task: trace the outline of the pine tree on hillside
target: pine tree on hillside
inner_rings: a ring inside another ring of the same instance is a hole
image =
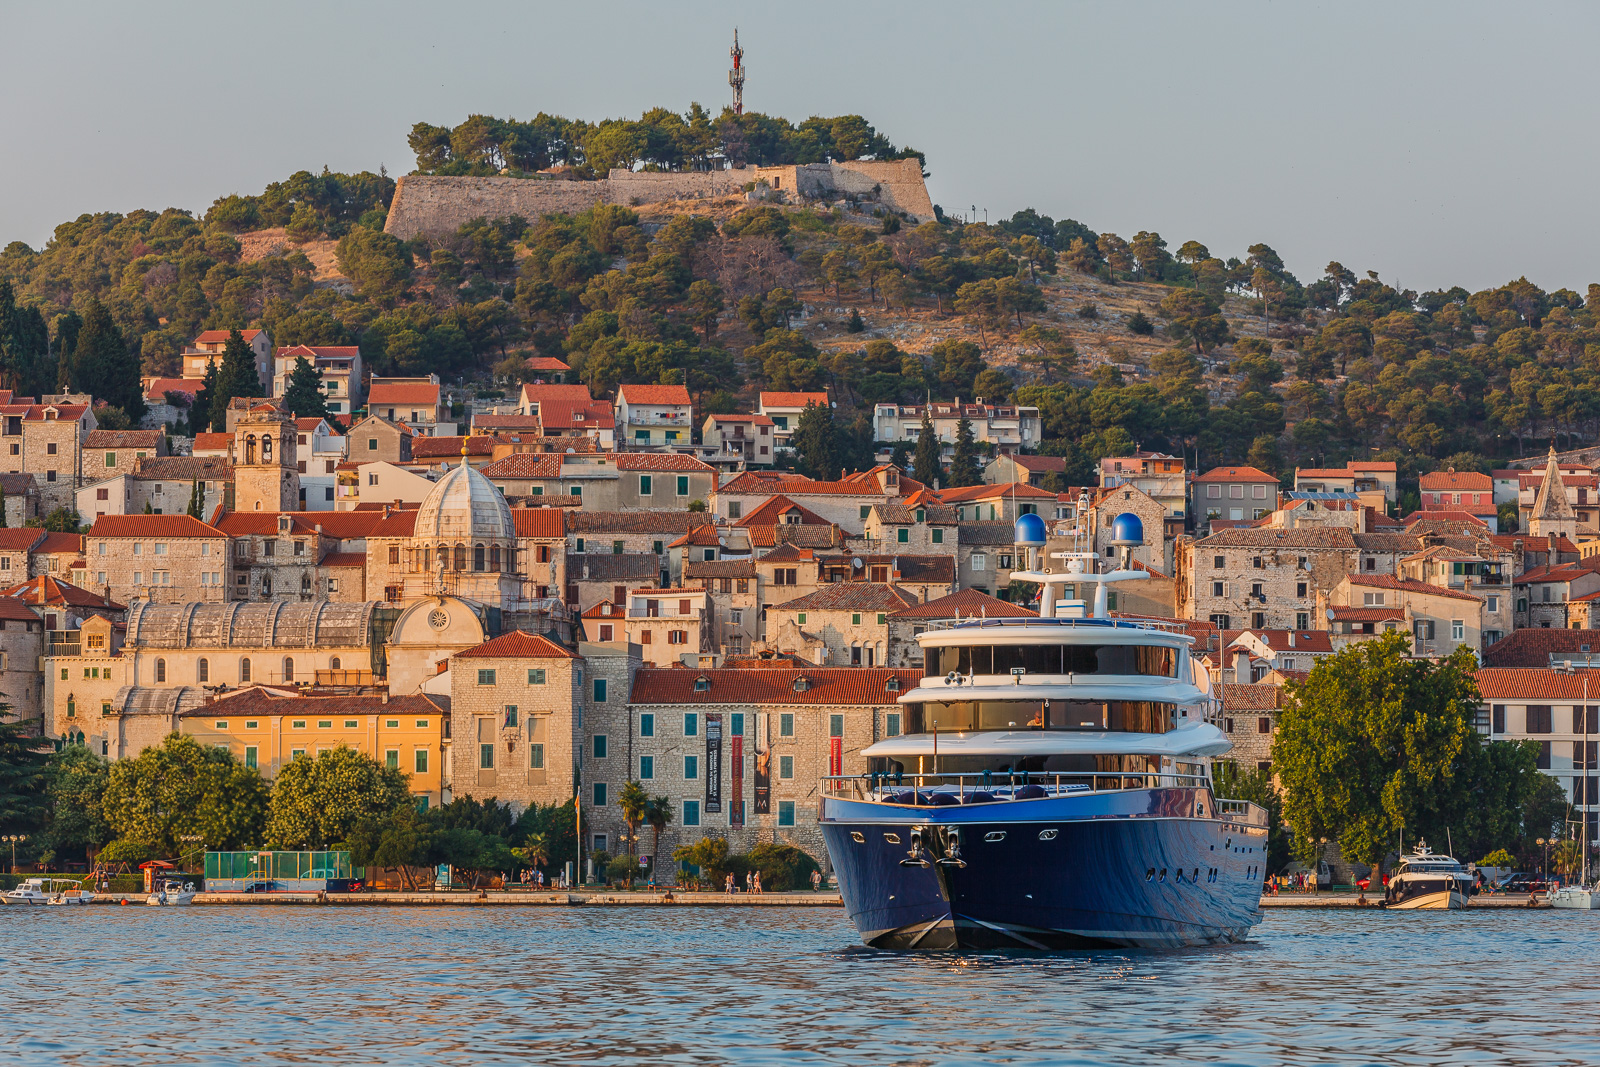
[[[17,311],[13,289],[9,280],[0,279],[0,385],[20,392],[22,383],[22,356],[17,336]]]
[[[970,421],[963,417],[959,422],[950,471],[950,487],[972,486],[981,483],[981,473],[978,468],[975,455],[975,439]]]
[[[194,481],[191,493],[191,498],[187,510],[187,514],[204,522],[204,498],[200,480],[197,477]]]
[[[77,390],[89,393],[96,399],[121,409],[135,426],[143,416],[145,407],[140,380],[140,361],[128,345],[105,305],[96,299],[90,299],[86,306],[74,353],[74,385]]]
[[[76,392],[74,355],[83,320],[76,310],[69,310],[54,318],[56,368],[55,391],[59,393]]]
[[[282,400],[283,405],[296,417],[317,417],[326,418],[328,414],[320,376],[313,365],[303,356],[299,356],[286,384]]]
[[[260,393],[260,379],[253,353],[236,328],[231,331],[224,349],[222,365],[218,372],[216,390],[210,402],[210,419],[213,432],[224,432],[226,428],[226,411],[234,398],[256,398]]]
[[[0,703],[0,832],[32,832],[43,809],[43,774],[46,766],[48,743],[41,738],[30,736],[14,715],[11,705]]]
[[[913,460],[912,476],[915,480],[931,487],[941,476],[939,446],[927,408],[925,407]]]
[[[201,387],[196,393],[191,406],[188,419],[191,435],[210,430],[211,413],[218,382],[218,372],[215,360],[208,360],[206,372],[203,377]]]
[[[830,406],[811,403],[800,413],[794,437],[794,444],[805,472],[814,478],[831,480],[839,475],[835,445],[836,431]]]

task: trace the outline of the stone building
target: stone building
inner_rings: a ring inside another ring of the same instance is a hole
[[[889,615],[918,604],[918,599],[893,585],[868,582],[824,584],[814,592],[767,609],[767,625],[769,630],[790,620],[802,631],[820,636],[827,645],[829,665],[857,667],[879,667],[891,662]]]
[[[716,485],[716,470],[693,456],[670,453],[523,453],[513,453],[484,466],[483,472],[506,497],[574,498],[583,508],[605,512],[648,510],[683,512],[693,501],[705,502]]]
[[[541,636],[515,630],[450,656],[450,786],[453,797],[495,798],[519,811],[533,805],[560,805],[574,798],[579,751],[583,744],[584,663],[574,652]]]
[[[570,610],[583,615],[601,603],[610,603],[625,611],[630,592],[664,588],[663,573],[658,567],[657,559],[652,555],[604,554],[592,553],[569,555],[566,562],[565,600]]]
[[[296,758],[316,758],[320,753],[344,746],[405,774],[413,800],[423,810],[443,802],[443,762],[448,749],[444,709],[424,695],[390,697],[386,694],[301,695],[288,691],[253,685],[177,713],[178,732],[208,747],[225,748],[246,766],[257,769],[269,780]]]
[[[746,558],[684,564],[683,570],[684,584],[688,586],[701,585],[710,594],[712,605],[710,618],[711,632],[708,638],[711,648],[730,654],[738,654],[750,650],[760,635],[760,584],[753,559]]]
[[[1180,539],[1175,550],[1175,586],[1178,618],[1206,619],[1221,629],[1313,629],[1318,595],[1328,593],[1356,569],[1359,551],[1349,528],[1334,527],[1309,530],[1262,530],[1243,528],[1221,530],[1201,540]]]
[[[46,531],[36,528],[0,528],[0,584],[8,584],[21,581],[30,574],[32,553],[44,542]]]
[[[653,557],[661,577],[659,584],[665,586],[682,578],[670,572],[672,556],[667,547],[690,529],[705,522],[705,515],[683,511],[645,511],[609,512],[585,509],[571,510],[564,513],[568,551],[578,555],[590,554]]]
[[[641,589],[629,594],[626,621],[628,641],[639,646],[641,658],[646,666],[666,666],[676,662],[683,653],[711,652],[711,596],[704,588]]]
[[[1514,604],[1513,619],[1515,628],[1551,628],[1562,629],[1581,624],[1587,618],[1589,600],[1584,599],[1600,591],[1600,557],[1588,557],[1576,562],[1531,568],[1514,579],[1511,588]],[[1584,605],[1575,618],[1572,606],[1576,603]],[[1508,632],[1509,627],[1500,626],[1501,633]]]
[[[873,420],[875,440],[882,442],[917,441],[925,413],[940,443],[942,454],[952,456],[962,418],[966,419],[971,427],[975,441],[993,446],[995,451],[1004,454],[1037,447],[1042,439],[1043,428],[1040,412],[1036,406],[986,402],[982,396],[964,403],[959,396],[953,401],[934,401],[928,404],[900,404],[884,401],[875,405]]]
[[[9,473],[31,473],[39,487],[41,510],[46,514],[58,507],[72,508],[74,493],[81,483],[84,468],[82,446],[87,435],[98,427],[88,402],[68,402],[36,404],[25,398],[21,401],[0,405],[0,446],[6,451],[0,458]]]
[[[368,415],[351,427],[346,437],[347,460],[352,463],[384,462],[394,464],[410,463],[412,456],[412,449],[415,433],[409,428],[376,415]]]
[[[194,484],[198,482],[201,488],[200,514],[208,516],[233,503],[234,470],[227,460],[210,457],[171,456],[150,458],[136,461],[134,470],[97,481],[89,481],[76,492],[76,509],[83,520],[91,522],[104,515],[140,514],[148,508],[152,514],[177,514],[187,512],[191,504]]]
[[[1463,645],[1479,653],[1483,648],[1483,599],[1461,590],[1393,577],[1350,574],[1330,590],[1317,592],[1316,618],[1329,621],[1320,623],[1332,629],[1337,644],[1362,639],[1362,635],[1398,630],[1410,631],[1414,656],[1445,657]],[[1350,635],[1341,642],[1338,635]]]
[[[85,435],[83,443],[84,459],[83,475],[87,482],[135,472],[139,462],[150,458],[168,456],[166,435],[158,430],[114,430],[96,429]]]
[[[1543,480],[1540,483],[1532,506],[1526,517],[1525,529],[1534,538],[1555,536],[1572,539],[1578,534],[1579,516],[1569,499],[1554,448],[1552,444]]]
[[[200,380],[204,378],[210,363],[215,362],[219,370],[222,365],[226,344],[232,331],[220,329],[203,331],[181,352],[182,378]],[[256,363],[259,379],[264,390],[269,379],[272,347],[269,335],[261,329],[246,329],[239,331],[244,342],[250,349]]]
[[[689,445],[693,436],[692,400],[684,385],[641,384],[624,384],[616,387],[616,425],[623,437],[623,447],[631,450],[670,449],[678,445]]]
[[[226,600],[233,585],[228,536],[222,531],[185,514],[165,515],[108,515],[97,519],[86,536],[87,570],[94,575],[92,585],[117,600],[130,601],[136,598],[171,603]]]
[[[957,509],[950,505],[918,502],[914,506],[902,504],[882,504],[873,506],[864,525],[864,534],[877,552],[946,553],[954,555],[959,539]]]
[[[960,620],[993,618],[1038,617],[1036,612],[971,589],[964,589],[946,596],[893,611],[888,616],[887,667],[921,671],[924,666],[924,654],[915,638],[929,629]]]
[[[608,768],[588,781],[607,799],[584,814],[589,847],[613,849],[623,823],[612,797],[628,779],[638,779],[652,795],[667,795],[676,816],[659,841],[662,857],[705,836],[725,837],[732,852],[745,852],[759,843],[777,841],[799,846],[827,868],[827,854],[816,823],[819,784],[824,775],[858,775],[868,770],[860,750],[902,729],[898,695],[915,687],[921,672],[882,669],[802,668],[776,661],[774,666],[745,669],[642,669],[635,676],[628,708],[631,731],[607,736]],[[640,845],[653,847],[653,836],[646,831]],[[667,866],[660,866],[656,876],[665,881]]]
[[[967,522],[960,527],[960,542],[957,548],[957,584],[959,588],[972,589],[985,594],[1007,594],[1010,583],[1010,573],[1016,561],[1014,550],[1014,525],[1008,522]]]
[[[1282,693],[1281,687],[1269,684],[1225,683],[1221,687],[1223,711],[1219,724],[1234,747],[1228,754],[1219,758],[1219,762],[1230,762],[1240,771],[1271,770],[1271,745],[1277,729],[1276,716]]]
[[[712,515],[734,522],[755,511],[771,497],[782,494],[827,522],[838,525],[849,534],[861,536],[873,505],[898,502],[902,494],[902,479],[899,470],[891,465],[883,465],[833,481],[819,481],[788,472],[763,470],[743,472],[713,490],[708,509]],[[906,478],[906,494],[914,491],[921,486]]]
[[[102,617],[114,623],[123,623],[127,607],[104,596],[47,575],[40,575],[0,591],[0,596],[12,597],[22,600],[40,612],[44,619],[46,631],[55,631],[51,640],[77,642],[76,630],[89,618]]]
[[[42,678],[39,663],[47,648],[45,620],[39,611],[20,598],[0,595],[0,701],[10,705],[10,715],[31,736],[42,736],[45,731]]]
[[[41,495],[34,475],[27,473],[0,473],[0,490],[3,494],[5,523],[8,528],[22,528],[29,520],[43,516],[40,510]]]
[[[1600,747],[1600,710],[1596,706],[1596,693],[1600,693],[1600,676],[1593,654],[1573,654],[1570,671],[1556,671],[1547,666],[1481,669],[1475,674],[1481,696],[1479,728],[1490,740],[1533,741],[1538,745],[1537,768],[1560,783],[1570,804],[1585,808],[1590,842],[1600,840],[1600,784],[1596,777],[1597,751]]]

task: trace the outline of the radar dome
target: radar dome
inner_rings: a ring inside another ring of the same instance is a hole
[[[1018,546],[1041,547],[1046,545],[1046,527],[1042,518],[1036,514],[1023,514],[1016,520],[1014,530],[1014,544]]]
[[[1141,546],[1145,543],[1142,522],[1138,516],[1128,511],[1116,516],[1112,522],[1110,543],[1115,546]]]

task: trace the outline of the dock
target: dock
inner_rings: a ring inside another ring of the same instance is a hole
[[[364,891],[355,893],[321,892],[202,892],[193,897],[193,906],[271,905],[474,907],[560,906],[843,907],[838,893],[725,893],[666,891],[627,891],[541,892],[481,890],[477,891]]]
[[[1287,893],[1262,896],[1260,903],[1262,908],[1380,908],[1384,905],[1382,891],[1367,894],[1363,903],[1361,894],[1353,892]],[[1468,909],[1496,908],[1541,909],[1551,907],[1545,899],[1534,900],[1527,894],[1481,894],[1471,898]]]

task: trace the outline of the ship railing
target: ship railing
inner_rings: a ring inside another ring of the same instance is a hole
[[[1006,771],[945,774],[874,772],[852,776],[824,776],[824,791],[864,801],[903,803],[912,806],[943,806],[1034,799],[1089,793],[1139,789],[1172,788],[1209,788],[1212,782],[1207,776],[1174,773],[1094,772],[1079,773]]]

